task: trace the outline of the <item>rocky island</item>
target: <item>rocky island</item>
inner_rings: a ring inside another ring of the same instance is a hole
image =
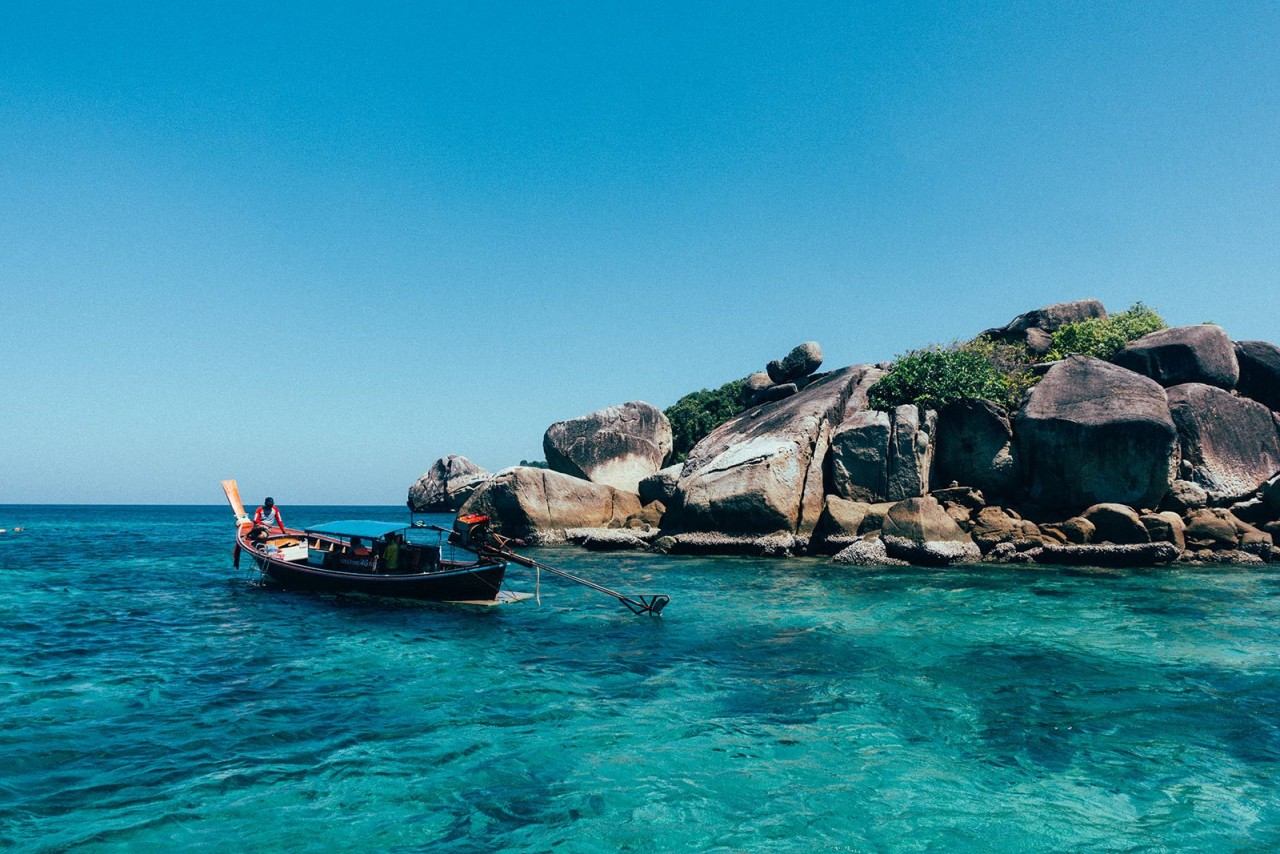
[[[809,341],[723,391],[736,392],[736,412],[692,434],[682,422],[679,439],[694,443],[682,452],[667,413],[635,400],[551,425],[543,439],[547,467],[516,466],[491,474],[456,455],[441,458],[409,491],[414,510],[487,513],[502,534],[542,545],[570,541],[595,549],[642,549],[675,554],[828,555],[837,563],[946,565],[969,562],[1152,566],[1176,562],[1254,564],[1280,558],[1272,543],[1280,525],[1280,347],[1266,342],[1236,342],[1212,323],[1171,329],[1141,304],[1112,317],[1098,300],[1079,300],[1030,311],[967,342],[908,353],[889,363],[856,365],[823,372],[821,346]]]

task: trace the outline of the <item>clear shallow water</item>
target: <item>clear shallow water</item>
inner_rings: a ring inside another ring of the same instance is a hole
[[[656,851],[1275,850],[1280,835],[1280,572],[1230,569],[1108,573],[1010,568],[858,570],[811,561],[663,558],[542,548],[541,558],[629,592],[668,592],[674,599],[661,619],[636,617],[600,594],[544,577],[542,601],[482,610],[270,591],[251,586],[230,566],[231,522],[226,508],[16,507],[0,507],[0,527],[28,529],[0,536],[0,847],[44,851],[249,850]],[[402,508],[283,508],[290,525],[353,517],[402,519]],[[508,586],[531,591],[532,580],[512,569]]]

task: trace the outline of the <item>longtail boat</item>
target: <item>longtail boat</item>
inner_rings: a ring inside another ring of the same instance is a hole
[[[549,574],[613,597],[635,614],[659,616],[670,600],[664,593],[630,596],[512,551],[512,541],[491,530],[487,515],[459,515],[451,529],[413,521],[411,508],[409,525],[365,520],[345,520],[299,529],[270,530],[254,525],[245,512],[236,481],[224,480],[221,485],[236,518],[236,541],[233,562],[239,568],[241,555],[250,554],[265,584],[284,588],[331,592],[347,592],[475,605],[503,604],[531,598],[534,594],[512,592],[501,589],[509,562]],[[422,537],[436,534],[436,543],[423,542]]]
[[[506,604],[532,596],[503,590],[507,562],[495,553],[481,554],[465,547],[469,532],[443,541],[437,528],[426,530],[410,525],[364,520],[343,520],[305,528],[270,532],[255,527],[245,512],[235,480],[223,481],[222,487],[236,517],[236,542],[233,561],[238,568],[242,554],[251,557],[265,585],[289,589],[350,593],[480,605]],[[473,524],[487,525],[487,518],[479,517]]]

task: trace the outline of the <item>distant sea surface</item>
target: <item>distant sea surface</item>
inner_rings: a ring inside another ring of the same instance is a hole
[[[666,592],[673,597],[662,618],[636,617],[606,596],[544,576],[538,602],[478,609],[264,590],[231,566],[232,520],[225,507],[0,507],[0,808],[0,848],[21,851],[977,851],[1223,851],[1280,849],[1280,571],[1223,568],[1117,572],[987,567],[942,570],[839,568],[818,560],[703,559],[539,549],[539,558],[628,592]],[[405,520],[403,507],[281,507],[290,526],[347,518]],[[533,592],[534,578],[513,567],[507,587]]]

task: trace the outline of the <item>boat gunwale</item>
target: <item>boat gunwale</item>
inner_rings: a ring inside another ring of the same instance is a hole
[[[301,561],[291,561],[263,552],[246,540],[244,530],[237,532],[237,540],[241,547],[254,560],[298,572],[324,577],[339,579],[356,579],[375,583],[412,581],[448,578],[454,576],[504,568],[508,565],[508,561],[481,559],[473,563],[441,562],[442,567],[445,563],[453,564],[446,568],[426,573],[383,573],[343,571],[320,567]],[[273,535],[266,540],[288,537],[307,539],[306,533],[287,528],[285,533]]]

